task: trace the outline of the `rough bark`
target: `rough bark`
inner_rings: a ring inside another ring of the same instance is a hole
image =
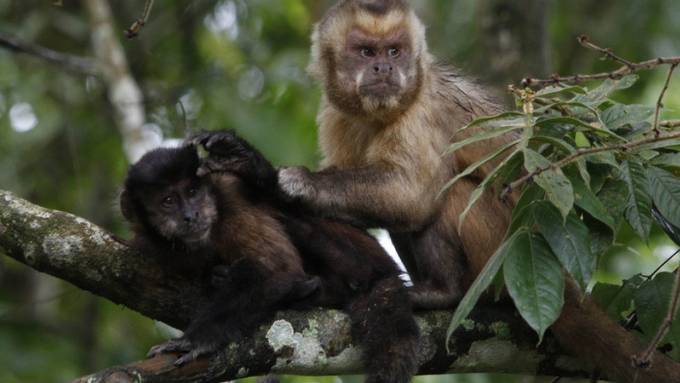
[[[206,299],[206,291],[200,281],[184,278],[166,262],[136,253],[123,242],[88,221],[70,214],[38,207],[5,191],[0,191],[0,252],[5,254],[37,270],[56,276],[84,289],[176,327],[183,328],[196,310]],[[331,310],[318,310],[310,312],[286,312],[277,314],[275,320],[260,327],[252,337],[231,345],[214,357],[200,360],[179,369],[173,368],[174,356],[167,355],[111,369],[79,379],[75,382],[218,382],[241,377],[273,373],[311,375],[359,374],[362,370],[360,352],[351,338],[349,320],[342,312]],[[452,354],[447,354],[444,345],[445,334],[451,312],[424,312],[417,316],[423,335],[419,354],[422,365],[420,373],[495,372],[572,376],[586,376],[588,369],[563,353],[550,337],[536,349],[537,338],[510,306],[496,305],[479,308],[455,333],[450,346]]]

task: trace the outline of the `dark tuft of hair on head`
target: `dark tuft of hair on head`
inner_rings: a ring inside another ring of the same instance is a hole
[[[129,170],[126,182],[126,188],[135,187],[139,188],[160,186],[172,184],[182,180],[195,177],[199,164],[199,159],[195,147],[190,146],[179,148],[161,148],[153,150],[147,153],[135,164]]]

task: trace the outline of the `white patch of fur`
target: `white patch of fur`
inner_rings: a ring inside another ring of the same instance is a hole
[[[399,67],[398,71],[399,79],[399,84],[402,89],[406,87],[407,83],[407,77]]]
[[[293,167],[289,168],[284,168],[278,171],[278,181],[280,186],[284,193],[291,197],[308,197],[315,194],[315,190],[312,185],[308,181],[305,171],[300,168]]]
[[[360,87],[363,81],[363,80],[365,73],[365,69],[363,69],[356,75],[355,84],[356,89],[355,90],[358,95],[360,92]]]

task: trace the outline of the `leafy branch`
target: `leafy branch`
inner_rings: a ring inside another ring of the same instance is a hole
[[[482,166],[501,157],[502,161],[477,187],[460,217],[460,222],[483,194],[500,190],[499,197],[506,200],[510,193],[521,196],[516,204],[506,238],[459,305],[450,324],[449,335],[456,330],[484,292],[493,282],[497,289],[505,286],[521,315],[540,337],[558,319],[561,312],[563,291],[569,282],[564,280],[565,270],[584,294],[591,283],[599,258],[612,247],[622,227],[629,226],[643,241],[648,241],[652,226],[658,226],[676,243],[680,244],[680,131],[680,120],[662,120],[663,104],[675,70],[680,64],[680,56],[633,62],[593,43],[586,36],[580,36],[579,44],[623,65],[614,71],[589,75],[554,76],[550,79],[523,79],[524,88],[509,87],[516,98],[518,110],[477,119],[462,129],[473,131],[467,139],[452,143],[449,152],[470,145],[488,146],[488,140],[504,136],[513,137],[505,147],[488,149],[490,154],[463,171],[447,184],[447,188]],[[679,276],[656,271],[650,278],[636,277],[619,286],[596,283],[592,295],[614,319],[639,324],[649,345],[636,356],[637,368],[649,367],[653,353],[659,345],[671,344],[670,356],[680,361],[680,322],[674,320],[680,300]],[[630,88],[638,79],[634,72],[656,68],[663,65],[670,66],[655,106],[621,104],[610,98],[610,94]],[[594,87],[570,85],[593,80],[601,81]],[[520,138],[509,133],[523,132]],[[523,172],[515,170],[523,164]]]

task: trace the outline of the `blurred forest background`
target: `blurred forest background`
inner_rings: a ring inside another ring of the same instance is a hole
[[[320,92],[305,73],[311,27],[333,1],[301,0],[158,0],[139,38],[126,41],[123,31],[142,15],[143,0],[108,0],[114,18],[101,21],[94,10],[106,0],[58,1],[0,0],[0,39],[12,38],[76,56],[105,61],[106,53],[116,50],[100,31],[107,22],[112,23],[114,42],[123,48],[128,64],[104,69],[89,65],[70,67],[0,48],[0,187],[40,205],[78,214],[122,236],[127,235],[116,205],[117,193],[128,165],[143,145],[156,145],[196,129],[234,128],[278,164],[302,164],[314,167],[319,158],[316,147],[315,116]],[[435,55],[501,90],[527,75],[587,73],[616,67],[577,45],[576,35],[587,34],[599,45],[612,48],[620,55],[634,61],[660,56],[680,54],[680,2],[673,0],[412,0],[427,26],[430,46]],[[169,336],[161,324],[0,256],[0,382],[67,382],[84,374],[141,358],[149,347]],[[614,252],[604,259],[598,280],[616,283],[637,273],[649,272],[677,249],[658,235],[648,244],[628,239],[625,229]],[[653,105],[666,75],[664,71],[644,73],[637,86],[619,96],[625,101]],[[417,378],[418,382],[494,383],[499,382],[550,382],[548,378],[478,375]],[[667,96],[666,118],[680,118],[680,87],[674,84]],[[115,102],[116,91],[135,90],[135,82],[142,94],[138,101]],[[356,382],[358,378],[288,378],[286,382]]]

